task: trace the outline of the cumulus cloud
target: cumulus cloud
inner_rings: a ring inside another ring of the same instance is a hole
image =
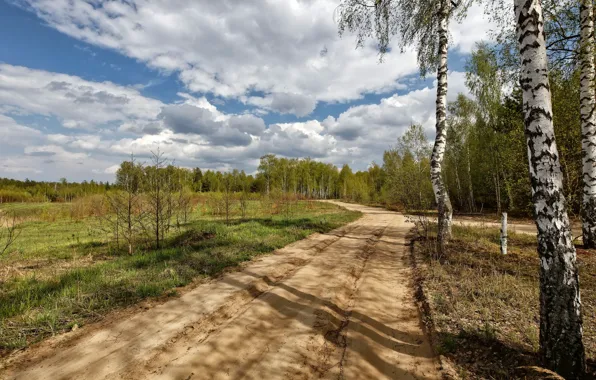
[[[249,114],[233,116],[229,119],[229,124],[230,128],[242,132],[257,136],[261,135],[265,130],[266,126],[264,121],[260,118]]]
[[[474,48],[476,43],[483,40],[486,41],[490,40],[490,34],[491,30],[495,30],[497,26],[493,21],[488,18],[485,12],[484,5],[476,2],[474,2],[468,10],[466,18],[460,23],[452,23],[450,26],[450,30],[453,41],[452,42],[455,49],[463,53],[470,53]],[[511,17],[513,16],[513,12],[511,12],[505,16]],[[511,21],[514,22],[513,18]]]
[[[245,102],[256,106],[282,114],[292,114],[301,117],[307,116],[315,110],[317,103],[315,99],[309,96],[293,93],[275,93],[265,97],[250,97],[245,100]]]
[[[248,146],[252,141],[251,135],[261,135],[265,130],[265,124],[263,120],[253,115],[225,115],[221,117],[208,109],[187,104],[164,106],[159,117],[164,122],[164,127],[177,134],[199,135],[212,145],[219,146]]]
[[[0,103],[21,110],[21,113],[37,114],[57,117],[65,128],[73,128],[94,129],[111,122],[140,121],[146,121],[154,119],[159,113],[163,102],[142,96],[136,89],[107,82],[96,82],[88,81],[76,76],[31,69],[25,67],[0,64]]]
[[[252,89],[273,96],[273,105],[285,112],[296,112],[302,115],[313,107],[313,101],[343,101],[360,98],[366,92],[390,91],[399,87],[398,79],[417,70],[414,52],[399,54],[397,47],[386,58],[386,64],[378,65],[376,44],[372,43],[361,49],[354,49],[355,43],[353,37],[339,38],[333,16],[337,6],[337,0],[304,1],[300,0],[268,1],[256,0],[237,2],[201,0],[179,0],[174,7],[171,1],[161,0],[150,2],[113,2],[93,3],[64,0],[21,0],[51,26],[62,32],[80,40],[103,47],[113,49],[158,69],[176,73],[190,91],[214,94],[225,97],[247,96]],[[293,99],[275,94],[295,94]],[[288,106],[288,101],[301,103]]]
[[[12,118],[8,116],[0,114],[0,141],[6,144],[15,145],[26,145],[32,142],[37,141],[43,138],[43,133],[36,129],[21,125]]]
[[[210,111],[206,109],[185,104],[175,105],[165,106],[162,110],[160,116],[163,120],[166,126],[176,133],[195,134],[204,134],[209,135],[214,133],[219,128],[221,123],[214,120],[214,116]]]
[[[328,133],[342,140],[353,141],[360,139],[373,140],[373,136],[382,131],[388,131],[397,127],[403,129],[407,128],[412,124],[420,124],[424,126],[430,137],[434,132],[435,114],[436,80],[434,86],[415,90],[403,95],[394,94],[390,97],[382,99],[378,104],[369,104],[350,107],[336,119],[331,116],[324,120],[323,125]],[[465,84],[465,74],[460,72],[451,72],[448,79],[449,83],[448,101],[454,101],[459,93],[468,93]],[[399,131],[396,135],[402,134]]]
[[[262,152],[268,152],[288,157],[310,157],[322,159],[327,157],[329,153],[335,149],[336,139],[332,136],[326,134],[322,134],[323,130],[318,121],[314,120],[302,123],[296,123],[274,124],[270,126],[259,142],[258,149]]]
[[[188,89],[194,92],[211,93],[225,97],[241,97],[256,89],[272,96],[273,102],[281,111],[305,116],[315,101],[344,101],[360,98],[363,93],[392,91],[400,87],[399,79],[417,71],[415,53],[411,51],[401,54],[394,40],[384,64],[378,64],[377,46],[372,42],[359,49],[354,49],[355,39],[349,35],[342,39],[338,37],[334,14],[338,4],[338,0],[286,0],[280,1],[260,0],[242,1],[178,0],[174,4],[169,0],[117,2],[90,2],[63,0],[13,0],[28,7],[51,26],[63,33],[89,43],[114,50],[161,70],[177,73]],[[460,24],[452,23],[453,48],[468,53],[478,39],[486,39],[491,26],[484,15],[482,6],[474,4],[470,9],[468,17]],[[306,104],[296,105],[297,100],[274,94],[294,94],[309,98]],[[288,106],[288,100],[296,107]]]
[[[33,174],[39,174],[43,172],[41,171],[37,165],[32,166],[22,160],[22,159],[10,157],[5,157],[0,165],[0,173],[5,173],[6,175]]]

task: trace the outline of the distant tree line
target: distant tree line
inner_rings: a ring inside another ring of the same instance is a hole
[[[13,202],[69,202],[80,197],[96,194],[103,194],[113,186],[108,182],[84,181],[79,183],[73,182],[68,182],[66,178],[62,178],[56,182],[35,181],[27,179],[23,181],[6,178],[0,178],[0,203]]]

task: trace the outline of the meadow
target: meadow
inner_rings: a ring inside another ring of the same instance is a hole
[[[536,235],[510,233],[508,244],[509,255],[500,254],[500,231],[495,228],[453,226],[453,237],[444,254],[437,261],[436,254],[435,225],[419,223],[418,234],[411,249],[417,264],[417,282],[422,303],[426,305],[426,322],[435,334],[435,343],[438,353],[443,356],[459,378],[468,379],[484,378],[495,379],[526,378],[522,368],[541,365],[539,354],[539,260],[536,251]],[[583,315],[584,344],[590,373],[596,377],[596,252],[576,246],[580,274]]]
[[[122,244],[117,244],[102,225],[103,215],[94,215],[93,198],[79,200],[72,203],[10,203],[0,205],[0,218],[16,220],[20,236],[0,259],[0,354],[4,355],[47,337],[102,319],[111,311],[129,306],[147,298],[176,296],[180,287],[218,275],[227,268],[234,267],[259,255],[266,254],[313,233],[324,233],[358,218],[360,214],[326,203],[304,200],[277,200],[272,198],[253,196],[250,200],[234,203],[227,217],[221,207],[221,195],[213,194],[194,195],[186,221],[173,222],[160,249],[155,249],[149,238],[138,243],[131,255]]]

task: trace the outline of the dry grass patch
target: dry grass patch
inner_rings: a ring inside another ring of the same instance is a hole
[[[455,226],[454,237],[445,255],[438,260],[430,258],[435,255],[435,245],[431,233],[417,239],[414,246],[414,254],[419,265],[420,281],[437,334],[437,350],[453,364],[460,377],[468,379],[500,379],[523,378],[518,367],[539,365],[538,351],[539,343],[539,271],[535,236],[512,233],[509,238],[509,255],[504,256],[499,253],[499,231],[495,229],[464,227]],[[584,319],[585,346],[591,374],[596,375],[596,251],[578,250]]]

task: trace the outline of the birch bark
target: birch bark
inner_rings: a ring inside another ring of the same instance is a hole
[[[523,94],[523,107],[534,212],[538,233],[538,252],[540,260],[540,352],[546,366],[568,379],[575,379],[581,377],[585,369],[584,347],[582,341],[582,321],[578,271],[576,263],[576,254],[572,239],[563,191],[562,174],[553,126],[551,95],[548,74],[542,5],[540,0],[514,0],[514,7],[519,47],[522,63],[520,82]]]
[[[436,110],[436,136],[431,159],[431,179],[436,201],[438,205],[438,235],[439,245],[442,251],[451,236],[452,214],[452,207],[442,175],[442,165],[444,157],[446,144],[447,89],[448,85],[447,77],[448,73],[447,63],[448,47],[448,21],[451,4],[449,0],[441,0],[439,13],[440,17],[438,32],[439,34],[439,46],[438,50],[439,58],[437,77],[438,82],[437,87]]]
[[[594,81],[595,74],[594,55],[594,37],[593,4],[592,0],[580,0],[580,19],[581,25],[580,42],[581,46],[580,55],[581,76],[580,83],[580,116],[581,120],[583,184],[582,205],[582,221],[583,243],[586,248],[596,248],[596,115],[595,111],[596,105]]]

